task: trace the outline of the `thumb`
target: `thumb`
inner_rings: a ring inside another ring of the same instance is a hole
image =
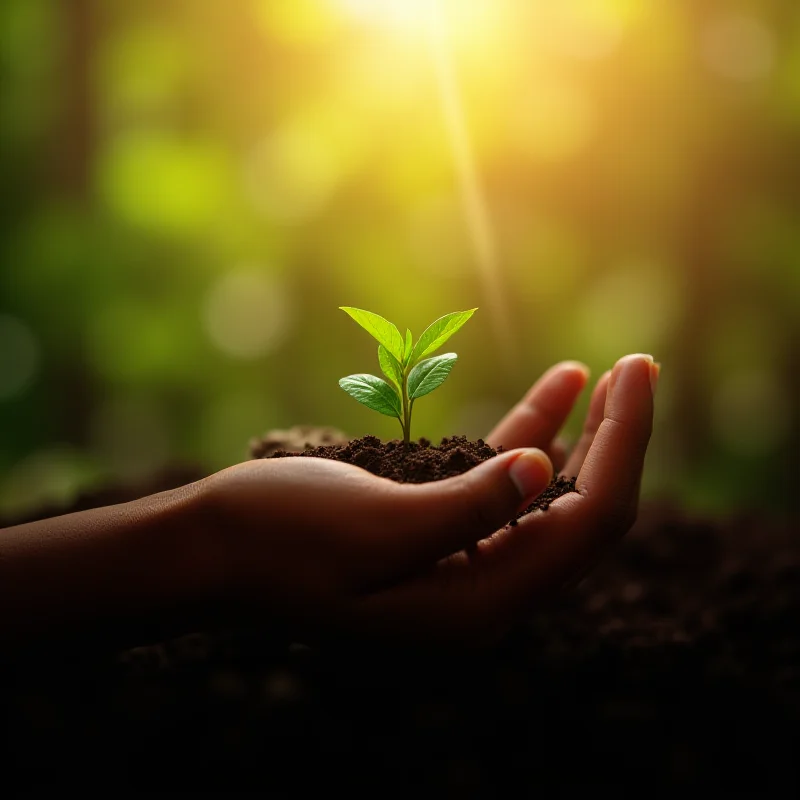
[[[553,476],[553,467],[547,455],[536,447],[505,452],[478,465],[462,475],[430,483],[401,486],[400,508],[384,537],[377,543],[381,548],[383,561],[389,571],[396,574],[428,566],[489,536],[509,522],[520,510],[528,505],[546,488]]]

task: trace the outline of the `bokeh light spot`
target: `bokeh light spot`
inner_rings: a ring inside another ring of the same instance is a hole
[[[291,319],[291,300],[281,282],[274,276],[264,271],[252,268],[243,268],[227,273],[212,286],[207,296],[204,312],[205,329],[210,339],[219,350],[233,358],[247,360],[258,358],[278,348],[289,330]]]
[[[272,221],[283,223],[300,222],[313,216],[323,207],[338,183],[342,166],[330,143],[308,127],[300,124],[287,124],[262,141],[251,153],[245,164],[245,188],[256,210]]]
[[[785,389],[781,386],[775,373],[760,369],[754,368],[731,373],[719,386],[712,401],[712,422],[716,436],[723,445],[736,454],[747,456],[758,456],[768,454],[777,448],[788,431],[791,423],[791,411]]]
[[[100,160],[98,176],[101,191],[111,208],[126,222],[157,232],[181,234],[195,232],[202,227],[210,224],[222,213],[224,200],[227,195],[227,160],[221,148],[209,141],[189,140],[161,131],[140,131],[118,136],[112,140]]]
[[[0,401],[20,395],[27,389],[34,379],[40,362],[39,346],[33,333],[27,325],[16,317],[0,313]]]
[[[765,77],[772,69],[775,56],[775,41],[771,30],[757,17],[745,13],[731,12],[712,21],[705,33],[703,45],[703,54],[707,63],[712,70],[722,77],[737,81],[747,82]]]

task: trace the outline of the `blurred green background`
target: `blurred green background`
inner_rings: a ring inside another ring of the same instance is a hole
[[[452,343],[461,358],[445,386],[416,407],[414,436],[482,435],[549,365],[565,357],[585,360],[597,376],[625,352],[650,351],[663,365],[657,421],[643,488],[647,496],[670,496],[690,508],[732,512],[747,506],[792,510],[800,439],[800,5],[794,0],[440,0],[438,18],[428,16],[436,0],[141,0],[4,0],[0,7],[2,213],[0,217],[0,512],[15,515],[105,482],[137,480],[174,463],[196,463],[211,471],[245,458],[250,437],[298,423],[335,425],[353,435],[399,436],[399,424],[357,404],[336,386],[341,375],[378,369],[374,344],[337,306],[352,305],[375,311],[416,333],[446,311],[481,308]],[[585,399],[569,426],[577,431]]]

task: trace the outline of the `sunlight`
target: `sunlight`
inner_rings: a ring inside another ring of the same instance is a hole
[[[480,35],[491,8],[491,0],[398,0],[327,0],[333,7],[354,20],[390,31],[412,35],[425,34],[432,25],[436,25],[438,16],[445,16],[449,33],[457,39],[473,38]]]
[[[465,119],[460,90],[452,54],[445,35],[444,17],[434,17],[428,29],[428,42],[441,104],[460,192],[467,231],[473,250],[476,268],[483,287],[496,341],[503,359],[507,376],[511,375],[517,354],[505,297],[502,272],[486,197],[482,187]]]
[[[469,51],[482,50],[473,46],[479,42],[486,46],[492,7],[489,0],[330,0],[343,11],[364,22],[403,33],[426,43],[432,67],[462,207],[467,237],[473,254],[474,267],[482,284],[485,300],[498,348],[506,361],[506,373],[510,376],[516,353],[504,291],[504,283],[486,197],[481,182],[466,121],[453,50],[464,48]]]
[[[364,21],[414,31],[424,30],[429,23],[432,9],[435,3],[430,0],[331,0],[348,14]]]

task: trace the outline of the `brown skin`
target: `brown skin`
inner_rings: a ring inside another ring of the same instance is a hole
[[[563,471],[578,475],[577,491],[556,500],[547,513],[528,514],[513,528],[504,524],[546,487],[553,472],[548,453],[559,467],[565,457],[556,437],[588,379],[586,367],[567,361],[550,369],[487,437],[488,443],[510,450],[459,477],[422,485],[399,484],[343,463],[319,459],[254,460],[235,465],[194,484],[137,501],[8,528],[0,536],[0,642],[12,643],[110,623],[119,627],[143,621],[155,630],[199,628],[216,621],[269,620],[307,638],[349,634],[397,641],[481,644],[494,642],[535,603],[580,576],[609,543],[626,532],[635,519],[642,468],[652,425],[654,383],[659,370],[648,356],[623,357],[595,386],[582,435]]]

